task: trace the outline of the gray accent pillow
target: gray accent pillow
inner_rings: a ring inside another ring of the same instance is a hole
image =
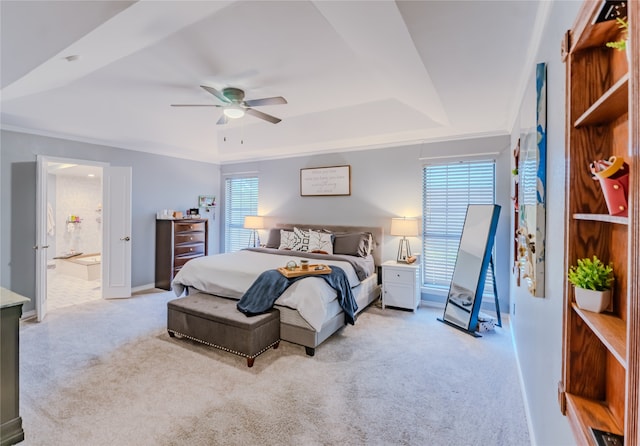
[[[335,236],[333,253],[338,254],[349,255],[361,257],[366,257],[371,252],[371,234],[367,232],[356,232],[354,233],[334,233]]]
[[[280,246],[281,240],[280,229],[276,228],[271,228],[273,229],[270,229],[266,246],[267,248],[271,248],[278,249]]]

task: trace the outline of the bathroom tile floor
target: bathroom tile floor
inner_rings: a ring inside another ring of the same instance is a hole
[[[47,310],[49,311],[92,301],[96,301],[101,299],[101,283],[100,279],[90,281],[63,274],[58,273],[54,270],[48,270],[47,283]]]

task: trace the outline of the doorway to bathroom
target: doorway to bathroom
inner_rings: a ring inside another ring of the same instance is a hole
[[[101,281],[101,264],[103,248],[103,170],[103,166],[60,161],[47,161],[46,167],[47,175],[46,205],[47,209],[47,285],[46,298],[48,310],[53,310],[74,305],[100,300],[102,296]]]
[[[48,273],[56,267],[81,269],[82,279],[86,281],[81,285],[89,285],[91,293],[84,290],[85,295],[97,292],[99,298],[107,299],[131,297],[132,168],[128,166],[112,166],[108,163],[58,158],[42,155],[36,155],[36,244],[34,248],[36,255],[36,292],[35,301],[36,317],[39,322],[46,317],[48,305]],[[83,175],[72,175],[96,179],[101,172],[100,182],[102,195],[93,194],[81,201],[77,196],[87,192],[81,189],[96,189],[97,185],[90,185],[74,180],[64,181],[72,183],[71,194],[76,201],[71,200],[73,208],[67,208],[61,213],[55,211],[60,206],[65,206],[65,200],[59,200],[58,177],[65,177],[64,171],[70,172],[85,168]],[[102,229],[91,238],[82,236],[86,227],[85,222]],[[57,228],[67,238],[60,241],[53,238]],[[101,277],[95,285],[87,282],[93,281],[98,271]],[[54,262],[50,270],[47,263],[51,260],[66,260],[67,262]],[[56,183],[55,192],[49,188],[50,178]],[[67,280],[62,292],[68,294],[70,284]],[[92,167],[101,169],[94,172],[85,171]],[[49,163],[54,163],[50,174]],[[55,206],[49,202],[55,198]]]

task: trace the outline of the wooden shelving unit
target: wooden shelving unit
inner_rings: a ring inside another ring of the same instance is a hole
[[[588,311],[582,310],[573,303],[573,309],[583,320],[591,330],[621,364],[626,370],[626,325],[623,320],[611,314],[603,313],[595,313]]]
[[[574,125],[577,128],[584,126],[600,125],[609,123],[622,116],[628,112],[628,84],[629,76],[628,72],[605,93],[581,116],[577,119]]]
[[[640,1],[627,1],[627,16],[631,25],[629,33],[632,59],[629,63],[624,53],[605,47],[607,41],[617,40],[621,33],[613,21],[594,23],[604,2],[588,0],[584,2],[572,29],[568,31],[563,47],[567,73],[566,100],[566,175],[565,270],[582,258],[596,255],[605,262],[612,262],[616,279],[610,308],[605,313],[594,313],[577,308],[572,287],[567,281],[564,292],[563,367],[559,390],[560,407],[568,419],[578,444],[596,444],[591,428],[598,429],[624,435],[625,445],[640,446],[639,422],[640,376],[640,199],[639,159],[640,127],[639,71],[640,25]],[[592,180],[588,167],[591,161],[608,158],[613,155],[624,158],[630,168],[629,201],[629,217],[609,216],[599,182]]]
[[[618,224],[628,225],[628,217],[613,216],[609,214],[574,214],[573,218],[580,220],[587,220],[605,222],[613,223]]]

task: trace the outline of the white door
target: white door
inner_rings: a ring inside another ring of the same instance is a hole
[[[125,298],[131,296],[131,203],[132,171],[131,167],[110,167],[105,170],[103,188],[103,210],[104,214],[103,235],[102,280],[103,298]]]
[[[36,244],[33,246],[36,251],[36,298],[35,305],[37,321],[42,321],[46,315],[47,305],[47,247],[47,206],[47,177],[48,173],[47,166],[47,159],[41,156],[37,156],[36,193]]]

